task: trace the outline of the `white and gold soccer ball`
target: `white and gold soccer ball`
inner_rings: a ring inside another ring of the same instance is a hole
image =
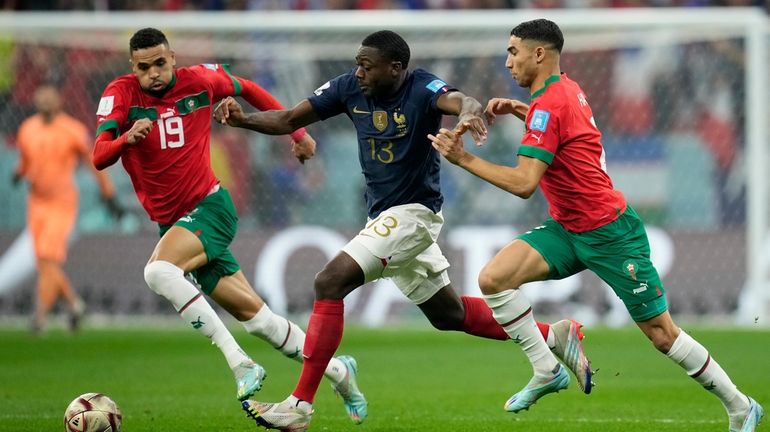
[[[70,403],[65,412],[64,417],[65,432],[120,432],[122,423],[122,414],[120,409],[116,403],[104,394],[96,393],[87,393],[77,397]]]

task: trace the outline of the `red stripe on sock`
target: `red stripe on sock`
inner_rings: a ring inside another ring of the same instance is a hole
[[[692,375],[689,376],[692,378],[696,378],[702,374],[706,369],[710,363],[711,358],[709,354],[708,357],[706,361],[702,367],[699,371]]]
[[[292,394],[302,400],[312,403],[328,364],[338,347],[342,339],[344,324],[344,304],[341,300],[316,300],[308,324],[303,352],[303,362],[301,376]]]
[[[287,334],[283,342],[282,343],[277,349],[280,350],[285,346],[289,339],[291,332],[291,322],[287,319],[286,319],[288,327]]]
[[[177,312],[181,314],[184,311],[193,303],[199,298],[203,295],[200,293],[199,293],[195,296],[182,307],[181,309]]]
[[[501,325],[504,328],[515,323],[524,317],[528,314],[532,312],[532,308],[530,306],[526,311],[517,317],[510,321]]]

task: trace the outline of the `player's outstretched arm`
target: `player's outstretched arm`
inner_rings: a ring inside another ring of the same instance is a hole
[[[245,113],[240,104],[231,97],[227,97],[220,102],[215,109],[213,114],[216,121],[223,124],[252,130],[262,133],[273,135],[280,135],[289,134],[298,129],[320,120],[312,108],[308,100],[303,100],[290,110],[274,110],[249,113]]]
[[[477,100],[458,91],[453,91],[443,94],[437,101],[437,106],[443,113],[458,116],[458,125],[465,124],[466,130],[470,130],[473,139],[477,146],[481,146],[487,137],[487,131],[483,115],[483,109],[481,104]]]
[[[530,105],[514,99],[498,98],[493,98],[488,103],[484,112],[490,125],[494,123],[497,115],[501,115],[512,114],[524,122]]]
[[[548,165],[540,160],[523,156],[518,156],[518,163],[516,167],[511,167],[492,163],[465,151],[461,137],[467,126],[460,125],[452,130],[442,128],[437,135],[428,135],[434,148],[438,151],[450,162],[461,167],[467,171],[488,182],[512,194],[525,199],[529,198],[535,191]]]

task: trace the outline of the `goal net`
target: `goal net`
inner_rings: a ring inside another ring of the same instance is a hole
[[[0,312],[21,314],[31,310],[31,290],[15,289],[32,283],[33,265],[19,232],[23,229],[26,188],[14,188],[8,183],[17,160],[13,139],[21,120],[34,113],[32,95],[40,83],[54,82],[64,94],[65,110],[94,129],[94,114],[103,88],[116,76],[129,73],[128,39],[138,27],[156,27],[166,32],[180,67],[200,63],[230,63],[232,73],[260,83],[288,107],[307,97],[324,82],[351,69],[359,42],[369,33],[384,28],[396,30],[409,42],[412,53],[410,68],[425,68],[484,104],[492,97],[509,97],[528,101],[528,94],[513,81],[504,64],[510,28],[522,21],[544,16],[558,23],[566,36],[561,69],[584,88],[602,133],[609,174],[647,224],[654,260],[666,287],[672,313],[695,319],[770,323],[768,305],[770,249],[767,203],[768,88],[765,82],[768,52],[767,17],[752,9],[667,9],[626,10],[439,12],[380,11],[376,12],[122,13],[0,14],[0,192],[7,202],[0,209]],[[341,116],[308,127],[318,142],[318,157],[302,166],[292,159],[286,140],[214,125],[211,157],[218,176],[234,197],[241,219],[233,249],[250,281],[279,313],[307,314],[313,299],[313,276],[364,225],[366,213],[354,130],[349,120]],[[150,222],[139,205],[121,165],[109,169],[123,203],[132,211],[120,221],[111,220],[99,202],[96,184],[85,169],[77,174],[82,196],[77,238],[72,244],[67,268],[76,288],[92,305],[91,310],[113,315],[167,313],[168,305],[143,287],[142,268],[157,239],[157,227]],[[462,293],[478,294],[476,278],[483,264],[519,233],[536,226],[547,217],[547,206],[541,195],[522,201],[442,161],[442,180],[446,224],[439,243],[450,261],[453,286]],[[591,274],[583,273],[564,280],[532,284],[524,289],[540,312],[610,323],[627,323],[626,312],[607,286]],[[418,314],[389,282],[377,282],[347,299],[350,316],[371,325]],[[523,125],[511,117],[491,126],[488,143],[472,152],[499,164],[514,164]]]

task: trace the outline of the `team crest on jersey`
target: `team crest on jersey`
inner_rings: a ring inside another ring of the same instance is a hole
[[[393,113],[392,117],[396,125],[397,133],[397,137],[401,137],[407,135],[408,129],[407,120],[405,114],[401,113],[399,108]]]
[[[531,118],[529,126],[530,130],[536,130],[544,132],[547,130],[547,127],[550,116],[549,112],[542,110],[536,109],[533,114]]]
[[[384,131],[388,125],[388,117],[387,112],[383,111],[374,111],[372,117],[372,121],[375,128],[380,131]]]

